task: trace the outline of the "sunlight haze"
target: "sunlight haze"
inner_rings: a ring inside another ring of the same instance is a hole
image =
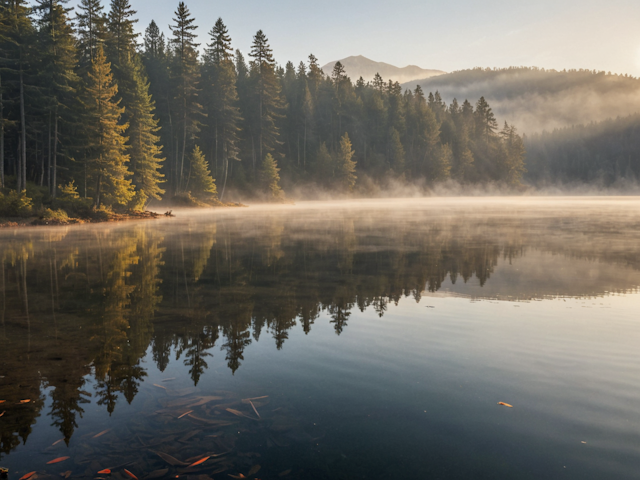
[[[206,34],[220,16],[227,24],[235,48],[248,52],[252,37],[261,28],[270,40],[277,61],[284,65],[289,59],[296,64],[312,53],[323,63],[353,55],[363,55],[374,60],[402,67],[413,64],[425,68],[452,71],[479,66],[485,67],[532,66],[557,69],[583,68],[640,75],[640,2],[630,0],[594,1],[563,0],[559,1],[517,2],[495,0],[484,2],[457,0],[446,2],[408,0],[399,4],[374,0],[366,3],[355,1],[298,2],[290,0],[267,2],[252,0],[225,3],[200,0],[185,2],[196,19],[200,44],[208,41]],[[173,0],[138,0],[131,3],[138,12],[140,33],[153,18],[165,33],[169,34],[170,12],[174,12],[178,2]]]

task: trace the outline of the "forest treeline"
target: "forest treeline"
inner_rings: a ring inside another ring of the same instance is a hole
[[[136,12],[128,0],[112,0],[107,12],[99,0],[82,0],[74,12],[61,0],[38,0],[31,6],[20,0],[1,0],[0,5],[0,172],[5,210],[26,211],[36,204],[78,213],[104,209],[141,210],[152,200],[169,199],[186,204],[214,204],[231,189],[241,197],[283,200],[285,190],[315,186],[344,194],[382,184],[390,179],[431,184],[452,178],[460,182],[499,182],[518,188],[524,169],[524,146],[515,128],[506,124],[500,129],[489,104],[483,99],[445,104],[437,93],[426,95],[420,87],[404,92],[399,83],[376,76],[372,82],[352,81],[338,62],[330,75],[324,75],[314,55],[299,64],[277,64],[265,32],[257,31],[248,55],[232,48],[231,38],[222,19],[203,27],[210,29],[204,46],[195,42],[199,26],[183,1],[179,3],[166,36],[153,20],[141,36],[136,33]]]
[[[473,97],[482,95],[491,105],[496,116],[518,126],[519,130],[528,136],[535,133],[613,118],[630,115],[640,112],[640,79],[624,74],[584,69],[569,69],[561,71],[534,67],[511,67],[507,68],[473,68],[402,84],[403,89],[411,89],[420,84],[425,91],[439,91],[446,102],[462,95]]]
[[[620,184],[622,180],[635,184],[640,178],[640,114],[583,125],[579,125],[528,136],[524,139],[527,149],[528,181],[536,185],[572,183],[596,185],[604,187]]]

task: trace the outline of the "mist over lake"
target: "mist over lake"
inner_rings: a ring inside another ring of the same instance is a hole
[[[17,478],[31,471],[50,479],[71,470],[73,478],[93,478],[104,469],[113,469],[112,477],[126,478],[125,469],[140,478],[199,475],[221,478],[239,474],[261,478],[551,478],[636,478],[640,420],[637,310],[640,280],[639,197],[483,197],[314,202],[220,210],[177,210],[175,218],[65,227],[7,229],[0,231],[2,262],[0,390],[0,462]]]

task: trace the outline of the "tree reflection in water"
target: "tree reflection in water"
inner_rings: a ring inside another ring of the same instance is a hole
[[[630,242],[608,241],[605,231],[596,242],[572,242],[585,226],[579,222],[461,216],[457,218],[412,217],[379,226],[372,217],[346,212],[336,222],[283,215],[268,215],[188,218],[171,223],[159,222],[112,226],[25,230],[1,237],[1,338],[3,347],[0,398],[12,405],[28,397],[32,402],[7,409],[0,428],[0,448],[5,454],[27,439],[45,404],[44,388],[48,390],[51,421],[68,443],[91,396],[111,414],[122,397],[131,404],[147,375],[142,360],[148,352],[161,372],[170,365],[172,352],[186,367],[193,384],[197,385],[219,347],[230,370],[235,373],[242,365],[245,350],[269,333],[278,349],[284,348],[290,330],[299,325],[308,335],[323,311],[338,336],[347,328],[352,310],[372,307],[380,317],[403,298],[419,302],[424,292],[438,292],[445,283],[450,287],[471,282],[485,287],[501,263],[508,264],[533,254],[575,262],[596,261],[598,267],[624,265],[618,276],[604,276],[586,286],[584,278],[571,277],[572,289],[545,290],[546,281],[557,272],[529,273],[529,290],[518,293],[525,297],[581,294],[591,296],[637,288],[640,247]],[[94,385],[94,392],[87,392],[89,378]]]

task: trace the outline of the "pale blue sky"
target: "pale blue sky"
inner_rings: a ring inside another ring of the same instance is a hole
[[[360,54],[375,60],[402,66],[409,64],[450,71],[477,66],[488,67],[501,67],[525,65],[559,69],[568,68],[585,68],[640,75],[640,0],[513,0],[453,0],[436,2],[431,0],[395,2],[387,0],[328,0],[313,2],[297,0],[250,0],[219,2],[204,0],[188,0],[187,5],[195,17],[202,43],[218,16],[222,17],[229,29],[235,47],[247,53],[253,34],[261,28],[269,38],[278,62],[306,60],[309,53],[314,53],[322,64],[348,56]],[[140,31],[144,29],[153,17],[164,32],[169,35],[168,25],[178,3],[174,0],[130,0],[138,12]],[[107,10],[109,0],[103,0]]]

